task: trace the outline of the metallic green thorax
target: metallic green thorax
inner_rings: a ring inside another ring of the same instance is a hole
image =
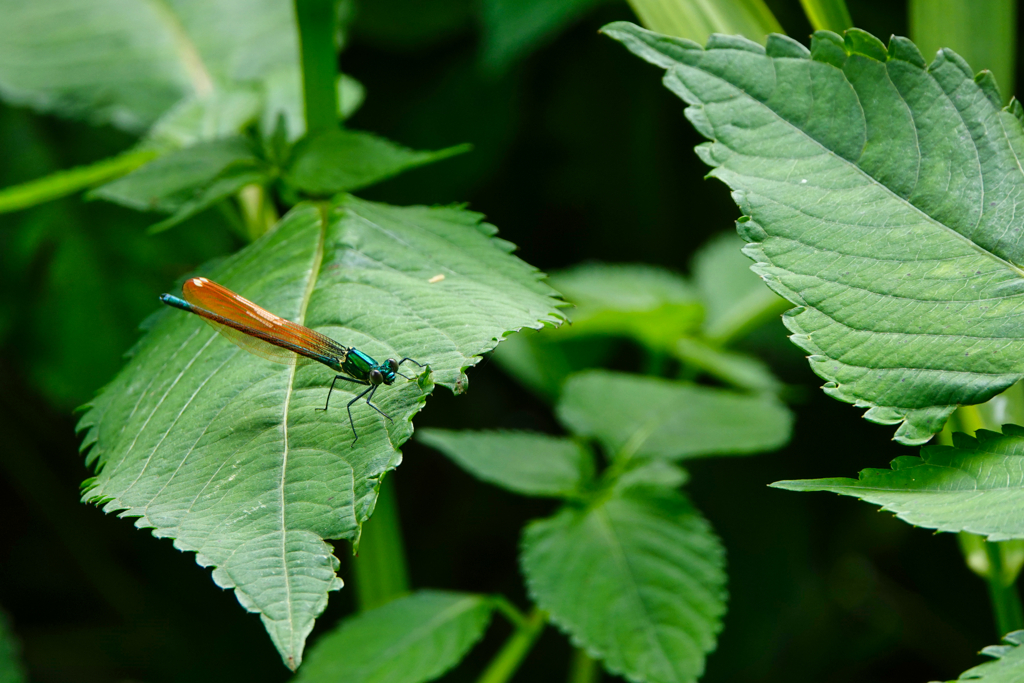
[[[357,349],[351,348],[337,365],[331,364],[332,369],[346,374],[355,379],[375,385],[382,383],[390,386],[395,380],[397,372],[397,362],[392,359],[388,359],[382,365],[371,357]]]

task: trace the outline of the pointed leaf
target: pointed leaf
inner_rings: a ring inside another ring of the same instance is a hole
[[[992,646],[984,648],[981,653],[996,659],[974,667],[961,674],[955,681],[978,681],[982,683],[1016,683],[1024,678],[1024,650],[1021,646],[1024,642],[1024,631],[1014,631],[1003,637],[1006,645]]]
[[[678,459],[717,454],[742,454],[772,450],[786,443],[790,434],[792,416],[783,404],[768,396],[750,396],[714,388],[633,375],[596,370],[576,374],[566,382],[557,410],[559,420],[574,434],[598,439],[611,455],[623,452],[640,456]]]
[[[178,549],[196,552],[199,564],[214,567],[214,581],[233,590],[244,607],[259,614],[286,663],[294,669],[300,663],[305,640],[330,591],[339,588],[337,563],[324,539],[355,539],[372,510],[381,477],[400,462],[399,446],[412,435],[411,419],[431,389],[429,376],[381,387],[373,401],[393,419],[391,423],[362,403],[351,406],[360,439],[354,445],[344,403],[355,395],[339,381],[330,411],[320,413],[333,374],[319,363],[284,367],[247,353],[214,332],[197,317],[167,309],[155,318],[127,366],[93,403],[79,425],[99,474],[87,483],[84,498],[131,518],[160,537],[173,538]],[[276,313],[314,328],[377,359],[410,357],[430,365],[435,381],[460,391],[465,387],[464,371],[508,331],[560,320],[556,301],[535,270],[508,254],[509,248],[478,215],[458,209],[386,206],[343,196],[333,207],[297,206],[274,230],[204,274]],[[447,275],[443,282],[429,281],[439,272]]]
[[[414,151],[367,132],[340,130],[331,130],[300,142],[296,145],[290,165],[285,174],[286,181],[297,189],[314,195],[325,196],[363,188],[417,167],[428,164],[468,151],[469,146],[461,145],[431,152]]]
[[[551,518],[531,523],[524,532],[520,562],[531,596],[553,621],[592,656],[602,660],[607,670],[646,683],[685,683],[696,681],[703,671],[705,654],[714,649],[726,603],[724,550],[706,520],[681,495],[672,491],[644,489],[641,495],[613,496],[588,509],[567,508]]]
[[[477,478],[524,495],[567,497],[579,494],[582,486],[593,477],[594,467],[592,455],[581,445],[570,439],[529,432],[465,431],[426,429],[418,437],[419,441],[440,451]]]
[[[141,3],[134,0],[48,0],[44,2],[1,1],[0,10],[0,94],[6,101],[64,115],[86,117],[97,123],[108,123],[132,131],[143,131],[176,102],[186,96],[206,97],[222,83],[255,81],[280,68],[298,69],[295,22],[290,0],[188,0],[172,3]]]
[[[774,290],[798,306],[784,317],[831,396],[869,409],[866,418],[885,424],[902,423],[896,439],[909,444],[922,443],[941,427],[956,405],[984,402],[1024,376],[1024,330],[1018,317],[1024,291],[1024,242],[1018,218],[1024,211],[1024,144],[1018,104],[1004,111],[993,79],[979,76],[955,53],[944,49],[928,67],[917,48],[905,38],[894,38],[887,48],[870,34],[852,28],[844,38],[819,30],[810,50],[783,36],[772,36],[766,48],[737,38],[713,37],[706,49],[617,22],[604,30],[641,57],[666,69],[665,85],[688,103],[687,117],[710,142],[698,147],[699,156],[714,168],[710,174],[727,183],[745,216],[738,223],[756,270]]]
[[[248,178],[260,176],[259,161],[245,139],[235,137],[201,143],[166,154],[125,176],[92,191],[89,197],[100,198],[142,211],[160,211],[166,213],[174,213],[198,200],[224,177]]]
[[[340,627],[322,637],[310,651],[307,662],[295,679],[295,683],[417,683],[433,680],[455,666],[482,636],[491,618],[492,604],[486,597],[472,594],[435,591],[420,591],[412,595],[395,600],[382,607],[346,619]]]
[[[1024,428],[1005,424],[1003,434],[979,430],[976,439],[961,433],[954,433],[954,447],[930,446],[921,449],[921,458],[908,456],[898,458],[891,463],[892,470],[868,469],[862,471],[858,479],[838,478],[775,482],[773,487],[796,491],[827,491],[859,498],[877,504],[913,525],[953,532],[965,531],[987,537],[993,541],[1024,537],[1024,519],[1019,512],[1024,506]]]

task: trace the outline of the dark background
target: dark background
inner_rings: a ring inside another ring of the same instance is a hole
[[[114,375],[135,338],[140,321],[158,306],[156,295],[198,264],[241,247],[212,212],[155,238],[143,233],[150,217],[75,197],[0,219],[0,603],[19,639],[31,681],[62,683],[244,680],[253,683],[289,678],[257,617],[243,612],[232,593],[219,590],[191,555],[78,501],[78,486],[89,474],[78,452],[73,411]],[[472,0],[371,0],[359,6],[340,65],[367,87],[367,101],[349,123],[423,150],[471,141],[473,153],[410,173],[360,194],[396,204],[467,202],[497,226],[523,259],[547,271],[589,260],[656,263],[686,273],[693,252],[710,236],[730,229],[738,213],[723,184],[702,179],[707,170],[691,150],[701,141],[682,115],[683,104],[660,85],[660,73],[596,32],[608,20],[635,20],[626,4],[608,1],[501,73],[482,68],[480,15]],[[797,390],[795,437],[784,451],[753,457],[694,461],[688,492],[720,533],[727,548],[731,600],[718,650],[709,657],[705,682],[906,682],[950,679],[981,660],[975,652],[997,640],[984,584],[966,569],[953,536],[913,528],[872,506],[826,494],[796,494],[765,487],[780,479],[854,475],[862,467],[885,467],[894,456],[911,452],[890,441],[894,429],[865,423],[858,409],[828,399],[780,324],[770,325],[743,342]],[[554,504],[520,498],[476,481],[434,452],[410,442],[395,478],[413,585],[501,593],[526,606],[516,559],[519,530],[527,520],[550,513]],[[0,187],[126,150],[135,141],[116,131],[0,107]],[[548,409],[488,361],[470,372],[472,399],[437,392],[416,426],[559,430]],[[570,653],[566,638],[549,627],[517,676],[518,681],[565,681]],[[854,0],[850,6],[856,25],[882,37],[907,33],[904,2]],[[509,631],[499,618],[462,667],[443,680],[473,681]],[[810,29],[796,0],[768,1],[787,33],[805,41]],[[351,589],[335,593],[310,642],[352,609]],[[346,580],[348,544],[338,544]]]

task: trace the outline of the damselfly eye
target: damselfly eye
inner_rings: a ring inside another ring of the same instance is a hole
[[[371,383],[375,385],[379,384],[383,382],[383,376],[379,369],[372,369],[369,374]]]

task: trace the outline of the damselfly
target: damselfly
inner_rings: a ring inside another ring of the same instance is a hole
[[[341,380],[368,387],[345,405],[356,443],[358,438],[351,412],[351,406],[364,397],[367,404],[391,422],[391,417],[370,401],[379,386],[393,384],[397,376],[411,379],[397,371],[406,361],[425,367],[411,358],[396,359],[390,358],[381,363],[357,349],[344,346],[322,334],[273,314],[226,288],[205,278],[198,277],[187,280],[183,286],[183,298],[163,293],[159,299],[167,305],[198,315],[225,337],[243,349],[274,362],[293,365],[302,357],[322,363],[337,373],[331,384],[324,408],[326,412],[336,381]]]

